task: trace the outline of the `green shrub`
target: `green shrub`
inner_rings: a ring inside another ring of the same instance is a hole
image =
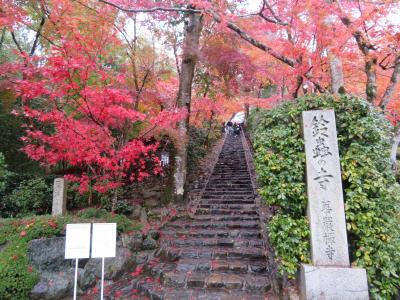
[[[89,200],[88,202],[89,196],[89,192],[82,194],[78,191],[79,183],[69,182],[67,188],[67,210],[70,211],[78,209],[82,209],[89,206]],[[92,199],[94,198],[92,195]]]
[[[124,215],[117,214],[109,212],[104,209],[92,208],[89,208],[82,210],[78,213],[78,217],[89,222],[98,222],[113,223],[117,223],[117,228],[118,232],[128,232],[140,230],[142,227],[142,225],[137,223]]]
[[[8,207],[14,207],[14,214],[17,216],[23,216],[31,214],[44,214],[50,212],[51,208],[52,194],[52,190],[50,186],[46,182],[43,178],[34,178],[32,179],[24,180],[9,194],[4,197],[4,201]]]
[[[42,237],[48,237],[58,235],[62,232],[65,222],[57,222],[55,219],[48,217],[43,218],[17,219],[3,221],[0,225],[0,243],[8,242],[3,252],[0,253],[0,299],[8,300],[9,299],[29,299],[29,292],[37,282],[39,278],[37,271],[29,264],[27,253],[27,245],[30,240]]]
[[[4,192],[6,188],[8,171],[7,170],[7,166],[5,163],[4,155],[1,152],[0,155],[0,194],[4,193]]]
[[[330,95],[310,95],[295,101],[286,103],[270,111],[253,111],[249,123],[250,131],[255,151],[255,162],[260,185],[260,194],[268,204],[277,208],[277,213],[270,223],[270,237],[280,263],[280,271],[293,277],[298,269],[299,262],[309,262],[309,230],[305,220],[307,201],[305,179],[305,157],[300,118],[302,111],[317,109],[334,109],[336,114],[339,148],[341,163],[350,254],[352,264],[367,269],[371,296],[376,299],[391,299],[400,285],[400,258],[398,254],[400,250],[399,218],[395,216],[399,214],[400,190],[391,171],[389,156],[392,129],[381,113],[377,112],[366,102],[348,95],[338,97]]]

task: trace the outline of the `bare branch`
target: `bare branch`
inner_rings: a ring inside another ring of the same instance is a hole
[[[294,68],[295,61],[276,52],[270,47],[258,41],[252,37],[235,24],[231,22],[227,22],[227,27],[237,33],[240,37],[254,46],[269,54],[275,58],[288,65]],[[171,11],[180,12],[199,13],[203,12],[200,10],[194,9],[174,8],[156,7],[149,9],[132,9],[124,8],[108,1],[104,0],[97,0],[100,2],[107,4],[125,12],[129,12],[133,13],[144,12],[149,13],[159,11]],[[221,17],[216,13],[210,10],[211,11],[206,11],[211,14],[215,21],[219,23],[221,22]]]
[[[384,111],[390,102],[392,98],[398,82],[398,80],[400,73],[400,56],[399,54],[396,58],[394,67],[390,81],[385,91],[384,95],[380,104],[380,106]]]
[[[352,34],[356,41],[359,48],[366,57],[368,55],[370,50],[376,50],[375,46],[369,42],[368,36],[363,32],[359,30],[354,30],[351,28],[353,23],[349,16],[345,15],[344,10],[341,4],[340,0],[336,0],[336,2],[340,11],[340,18],[343,24],[348,28],[352,30]]]
[[[12,38],[20,53],[23,54],[24,54],[24,52],[16,38],[15,33],[14,35],[14,31],[10,31],[11,33]]]
[[[391,53],[387,54],[379,63],[379,65],[383,70],[387,70],[390,69],[395,68],[395,63],[394,65],[390,65],[390,63],[385,61],[393,54]]]
[[[263,3],[263,7],[262,12],[261,10],[259,14],[264,20],[280,25],[285,26],[289,25],[285,22],[283,22],[275,12],[267,0],[264,0]],[[265,8],[265,7],[269,10],[273,18],[273,19],[269,17],[264,16],[263,11]]]
[[[287,23],[278,21],[279,20],[273,19],[271,18],[266,16],[262,13],[257,14],[263,19],[268,22],[273,23],[279,25],[285,26],[288,25]]]
[[[155,7],[148,9],[133,9],[125,8],[114,3],[104,0],[98,0],[98,1],[106,4],[116,8],[122,11],[132,13],[149,13],[158,11],[171,12],[178,12],[197,13],[201,13],[202,11],[200,10],[188,8],[183,8],[163,7]]]
[[[176,35],[174,31],[173,45],[172,45],[174,57],[175,58],[175,62],[178,75],[180,76],[181,72],[179,64],[178,48],[178,40]]]
[[[46,18],[45,18],[44,14],[41,19],[41,21],[37,30],[36,33],[35,37],[34,42],[30,51],[29,56],[33,56],[36,50],[40,36],[41,36],[41,32],[45,23]]]
[[[266,52],[275,58],[288,65],[292,67],[296,66],[295,65],[295,61],[289,58],[278,53],[268,46],[255,39],[235,24],[231,22],[227,22],[227,27],[235,32],[243,39],[254,46],[265,52]],[[221,22],[221,18],[214,12],[209,12],[211,13],[215,21],[220,22]]]

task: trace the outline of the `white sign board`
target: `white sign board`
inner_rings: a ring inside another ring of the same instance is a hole
[[[308,213],[311,230],[311,239],[312,261],[315,266],[338,266],[349,267],[349,259],[346,228],[342,187],[338,146],[335,119],[335,115],[333,110],[303,111],[303,125],[306,155],[307,175]]]
[[[116,257],[116,243],[117,223],[93,223],[92,242],[92,258]]]
[[[90,257],[90,245],[91,223],[85,224],[67,224],[66,229],[65,255],[65,259],[69,259],[88,258]]]

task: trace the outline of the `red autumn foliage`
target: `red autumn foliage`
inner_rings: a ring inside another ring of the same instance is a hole
[[[131,273],[132,276],[136,276],[135,277],[140,275],[140,273],[141,275],[143,271],[143,267],[137,266],[134,272]]]
[[[66,163],[70,166],[83,170],[80,174],[67,174],[66,179],[80,183],[80,192],[86,192],[91,184],[96,191],[103,192],[116,188],[127,182],[140,181],[152,174],[160,173],[161,169],[156,152],[158,144],[147,139],[145,135],[149,128],[173,128],[177,122],[186,116],[186,111],[172,108],[163,110],[143,112],[135,109],[135,99],[128,88],[127,78],[124,72],[108,67],[108,62],[112,61],[113,53],[108,44],[120,45],[116,30],[113,26],[113,14],[109,7],[101,6],[103,14],[89,17],[84,15],[71,18],[76,12],[76,7],[69,1],[60,1],[53,7],[51,17],[52,23],[60,25],[54,29],[59,36],[58,46],[53,46],[44,57],[26,57],[20,67],[23,77],[16,86],[23,102],[22,110],[15,113],[23,115],[27,120],[24,152],[31,158],[49,166],[54,166],[60,163]],[[144,130],[136,134],[132,134],[141,123]],[[85,30],[80,29],[85,26]]]

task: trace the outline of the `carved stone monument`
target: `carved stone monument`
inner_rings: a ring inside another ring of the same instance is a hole
[[[63,178],[56,178],[54,181],[53,192],[52,213],[53,216],[57,215],[61,215],[66,213],[67,190],[67,181]]]
[[[368,299],[368,289],[366,271],[360,268],[350,268],[346,228],[338,146],[334,110],[303,111],[303,128],[305,144],[307,171],[308,218],[310,223],[311,233],[311,243],[312,265],[301,265],[300,286],[302,299],[338,299],[345,300]]]

